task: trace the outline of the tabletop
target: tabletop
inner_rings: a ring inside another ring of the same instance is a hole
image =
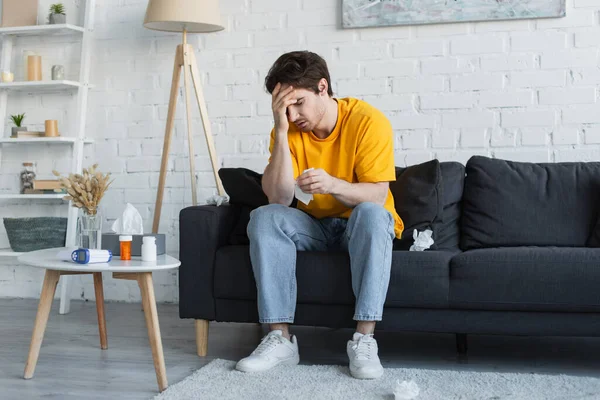
[[[109,263],[100,263],[80,264],[70,261],[63,261],[57,257],[58,253],[68,248],[52,248],[28,252],[18,257],[18,261],[29,266],[62,271],[88,272],[149,272],[172,269],[180,266],[181,262],[175,258],[168,255],[158,255],[156,261],[141,261],[141,257],[132,256],[132,260],[120,260],[119,256],[114,256]],[[72,250],[78,249],[75,246]]]

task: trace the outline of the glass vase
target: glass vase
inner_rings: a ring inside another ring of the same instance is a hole
[[[101,240],[102,218],[101,214],[99,213],[92,215],[82,210],[78,220],[78,245],[80,248],[97,249],[101,249]]]
[[[24,162],[23,165],[23,169],[20,174],[20,183],[21,189],[20,193],[25,194],[28,190],[33,191],[33,182],[36,177],[36,167],[35,163],[31,162]]]

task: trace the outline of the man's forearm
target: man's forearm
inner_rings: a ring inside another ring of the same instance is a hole
[[[389,186],[387,184],[373,183],[351,183],[334,177],[334,185],[331,194],[340,202],[349,207],[354,207],[360,203],[369,202],[384,205],[387,198],[388,190]]]
[[[271,158],[271,161],[265,170],[262,180],[263,189],[268,198],[270,204],[282,204],[287,206],[292,203],[294,195],[294,181],[292,161],[286,135],[285,138],[276,138]]]

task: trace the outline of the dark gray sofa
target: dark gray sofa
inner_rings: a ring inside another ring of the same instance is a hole
[[[398,171],[405,172],[396,183],[396,207],[407,228],[406,237],[412,237],[412,229],[426,227],[415,216],[419,210],[434,209],[428,225],[434,229],[435,248],[422,252],[406,251],[406,239],[396,244],[392,259],[391,278],[382,321],[377,328],[387,330],[456,333],[459,351],[466,351],[466,334],[597,336],[600,332],[600,228],[597,222],[600,209],[600,163],[565,163],[547,164],[517,163],[475,156],[465,166],[454,162],[437,163],[440,178],[427,188],[404,176],[419,177],[419,168]],[[207,321],[257,322],[256,291],[247,244],[235,244],[233,233],[239,234],[247,220],[247,209],[238,205],[187,207],[180,212],[180,318],[196,319],[199,355],[206,355]],[[295,324],[331,327],[353,327],[354,297],[352,293],[348,255],[344,253],[299,252],[297,260],[298,297]],[[431,196],[426,201],[418,195],[426,192]],[[403,208],[412,201],[414,206],[410,212]],[[416,195],[406,188],[418,188]]]

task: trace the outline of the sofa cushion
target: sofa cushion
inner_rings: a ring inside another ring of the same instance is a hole
[[[465,175],[465,167],[461,164],[457,162],[440,162],[440,168],[442,177],[443,193],[443,213],[442,222],[438,230],[436,241],[436,246],[438,250],[458,250],[460,242],[460,231],[461,201],[463,194]]]
[[[592,247],[596,248],[600,247],[600,218],[598,218],[597,222],[588,240],[587,246]],[[600,210],[600,203],[599,205],[598,204]]]
[[[461,246],[463,250],[479,248],[511,246],[555,246],[574,247],[585,246],[596,220],[600,199],[600,163],[527,163],[506,161],[477,156],[472,158],[467,162],[464,192],[462,201]]]
[[[451,308],[514,311],[546,311],[595,312],[600,311],[600,249],[552,247],[508,247],[472,250],[457,255],[450,262],[450,304]]]
[[[443,190],[439,160],[432,160],[421,164],[415,165],[404,168],[396,167],[396,181],[390,183],[390,190],[394,198],[395,208],[404,223],[405,228],[401,238],[394,241],[394,249],[407,251],[414,242],[413,235],[413,230],[423,231],[430,228],[433,232],[432,236],[435,242],[438,236],[438,231],[442,223],[443,211]],[[436,243],[430,249],[436,249]]]
[[[454,253],[437,251],[416,252],[394,251],[392,259],[392,270],[386,303],[387,307],[445,308],[448,306],[448,289],[449,261]],[[343,252],[303,252],[297,252],[297,267],[296,271],[298,288],[297,303],[354,305],[355,301],[352,290],[349,255]],[[219,249],[216,256],[214,280],[214,294],[216,298],[247,300],[256,300],[256,285],[250,261],[248,246],[227,246]]]

